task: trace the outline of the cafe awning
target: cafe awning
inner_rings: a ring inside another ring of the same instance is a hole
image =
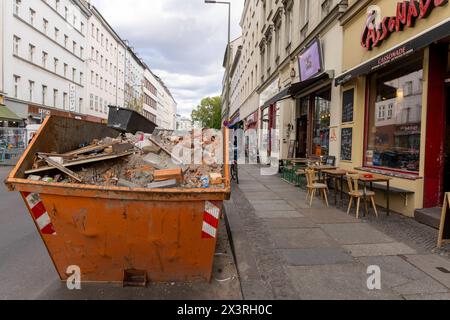
[[[2,105],[0,105],[0,120],[5,121],[22,121],[23,119],[21,118],[7,107]]]
[[[304,81],[292,84],[281,91],[270,99],[264,104],[263,109],[264,109],[280,101],[298,96],[302,93],[321,82],[328,81],[334,77],[334,71],[327,71],[322,73],[317,76]]]
[[[365,75],[375,71],[383,67],[391,64],[418,51],[423,49],[433,43],[446,38],[450,36],[450,20],[448,20],[441,24],[421,33],[412,39],[405,42],[395,47],[356,67],[345,72],[337,77],[335,81],[336,86],[342,85],[359,76]]]

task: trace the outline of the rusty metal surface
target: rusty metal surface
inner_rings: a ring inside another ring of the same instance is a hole
[[[105,187],[77,184],[68,184],[37,182],[25,179],[24,172],[31,167],[37,152],[64,153],[76,148],[82,143],[117,134],[101,124],[51,116],[47,118],[36,137],[10,174],[5,183],[11,191],[38,193],[55,229],[56,234],[44,234],[37,228],[46,246],[59,275],[63,281],[67,278],[66,271],[68,267],[74,265],[81,268],[83,282],[122,282],[125,270],[142,270],[146,272],[150,282],[210,280],[217,238],[205,239],[202,235],[206,201],[212,201],[218,208],[222,209],[222,200],[229,199],[230,193],[229,169],[225,165],[226,187],[222,189],[134,189],[118,187]],[[33,218],[32,210],[24,199],[26,205]],[[226,155],[228,147],[225,143]]]
[[[187,202],[161,202],[110,200],[70,197],[41,194],[42,200],[49,214],[57,235],[41,235],[46,245],[61,279],[67,279],[66,271],[69,266],[75,265],[81,268],[83,282],[122,282],[124,270],[134,269],[146,271],[150,282],[184,281],[210,280],[216,243],[216,239],[205,239],[201,238],[205,201]],[[222,203],[215,203],[221,207]]]

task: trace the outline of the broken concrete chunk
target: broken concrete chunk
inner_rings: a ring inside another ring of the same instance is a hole
[[[158,182],[154,182],[150,184],[148,184],[147,188],[151,189],[162,188],[172,188],[177,186],[178,184],[176,180],[174,179],[170,180],[162,181]]]
[[[223,183],[223,178],[221,174],[219,173],[210,173],[209,177],[210,179],[210,184],[213,185],[218,185]]]

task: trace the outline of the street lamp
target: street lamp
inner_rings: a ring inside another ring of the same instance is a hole
[[[231,100],[230,102],[231,80],[231,27],[231,2],[225,1],[219,1],[205,0],[206,5],[207,4],[224,4],[228,5],[228,33],[227,54],[227,93],[226,97],[228,113],[229,113]],[[226,117],[229,118],[229,114],[226,114]]]

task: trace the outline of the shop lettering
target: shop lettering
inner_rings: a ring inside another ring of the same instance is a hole
[[[377,25],[374,23],[376,12],[369,13],[368,19],[362,36],[361,44],[363,48],[370,50],[381,45],[384,41],[388,39],[392,33],[403,31],[406,28],[414,27],[417,20],[424,19],[428,17],[435,8],[444,6],[444,5],[448,4],[448,0],[411,0],[397,3],[396,16],[386,17]]]
[[[407,47],[403,47],[396,50],[385,55],[384,55],[378,59],[378,64],[379,66],[396,59],[406,54],[407,53],[406,48]]]

